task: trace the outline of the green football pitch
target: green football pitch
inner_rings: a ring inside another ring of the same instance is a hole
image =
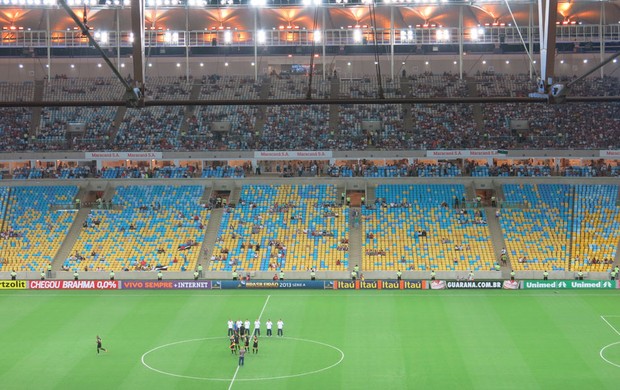
[[[0,293],[2,312],[0,323],[0,388],[7,389],[385,389],[620,389],[620,317],[619,292],[581,291],[397,291],[245,291],[132,291],[98,292],[4,291]],[[243,367],[239,367],[237,357],[229,352],[227,334],[227,319],[248,319],[253,323],[259,316],[263,326],[258,355],[248,354]],[[284,337],[265,337],[264,323],[268,320],[284,320]],[[107,353],[96,354],[96,335],[101,335]]]

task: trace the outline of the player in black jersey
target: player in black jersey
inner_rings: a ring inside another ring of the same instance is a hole
[[[97,334],[96,338],[97,348],[97,352],[99,355],[100,350],[107,352],[107,349],[103,348],[102,345],[102,340]]]

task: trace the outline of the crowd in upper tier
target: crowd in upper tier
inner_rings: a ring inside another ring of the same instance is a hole
[[[39,115],[34,108],[0,108],[0,151],[76,150],[171,151],[196,150],[334,150],[471,149],[619,149],[620,140],[616,133],[620,123],[620,102],[603,103],[574,103],[562,105],[509,103],[483,104],[371,104],[239,106],[157,107],[130,109],[123,107],[80,107],[44,108]],[[478,74],[459,79],[455,74],[425,74],[401,76],[397,79],[366,77],[342,80],[314,78],[309,90],[307,75],[269,75],[255,81],[252,77],[214,75],[188,80],[171,77],[148,78],[146,96],[150,100],[178,100],[194,98],[209,100],[303,99],[309,95],[315,99],[334,98],[375,98],[380,84],[386,97],[466,97],[525,96],[536,89],[535,82],[525,75]],[[122,100],[122,89],[114,79],[67,79],[63,77],[47,81],[40,100]],[[574,96],[620,96],[620,80],[616,77],[591,78],[574,85],[569,93]],[[36,101],[32,84],[4,83],[0,88],[4,101]]]

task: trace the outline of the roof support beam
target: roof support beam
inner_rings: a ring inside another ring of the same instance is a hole
[[[541,77],[538,93],[547,93],[551,84],[553,86],[555,62],[556,40],[557,0],[538,0],[539,31],[541,66]]]
[[[145,4],[144,0],[131,0],[131,27],[133,35],[133,73],[134,87],[139,89],[141,91],[140,98],[143,99],[145,82]]]

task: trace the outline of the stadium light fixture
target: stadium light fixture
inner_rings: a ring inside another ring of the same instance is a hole
[[[457,61],[453,61],[453,64],[456,65],[457,65]]]
[[[99,41],[100,44],[104,44],[104,45],[108,43],[108,33],[105,31],[98,31],[94,33],[94,38]]]
[[[232,35],[231,31],[228,30],[224,32],[224,43],[227,44],[231,44],[232,42]]]
[[[166,31],[164,34],[164,43],[173,44],[178,44],[179,39],[179,35],[178,32],[174,32]]]
[[[181,64],[180,63],[176,63],[176,67],[179,68],[181,67]]]
[[[149,68],[152,67],[153,64],[152,63],[148,63],[148,66]]]
[[[358,28],[353,31],[353,39],[355,43],[361,43],[362,41],[362,31]]]
[[[615,59],[611,62],[616,63],[617,63],[617,59]]]
[[[470,31],[470,35],[472,40],[475,41],[479,40],[484,34],[484,30],[485,29],[477,27],[479,28],[472,28]]]
[[[482,63],[483,65],[487,63],[486,60],[483,60]]]
[[[70,68],[73,69],[75,68],[75,65],[74,64],[70,64]]]
[[[257,33],[257,43],[260,44],[265,44],[266,42],[266,32],[263,30],[259,30]]]
[[[583,62],[585,64],[589,63],[588,62],[588,59],[584,59]]]
[[[201,62],[199,65],[201,66],[199,67],[204,67],[204,63]]]
[[[450,34],[449,30],[445,29],[438,29],[436,33],[436,37],[437,41],[449,41],[450,39]]]
[[[414,34],[413,30],[409,29],[407,30],[401,30],[401,41],[402,43],[406,43],[413,42],[414,38]]]
[[[508,60],[505,61],[506,64],[510,64],[510,61]]]
[[[134,36],[133,32],[131,32],[128,39],[129,41],[129,43],[133,43],[134,41]]]
[[[18,66],[21,70],[22,68],[23,70],[24,66],[23,64],[19,64]]]
[[[564,64],[564,60],[560,60],[560,63],[563,64]]]
[[[256,7],[265,7],[267,2],[267,0],[250,0],[250,5]]]
[[[429,61],[425,61],[425,65],[429,65]]]
[[[313,33],[313,38],[315,43],[320,43],[322,39],[322,34],[320,30],[315,30]]]
[[[226,61],[224,64],[225,67],[228,67],[229,65],[228,61],[227,63]]]
[[[251,65],[252,67],[255,66],[255,62],[251,62]]]

